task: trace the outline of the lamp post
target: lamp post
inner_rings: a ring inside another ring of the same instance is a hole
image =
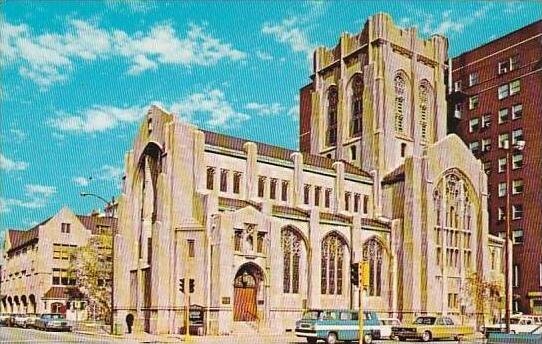
[[[511,200],[510,193],[511,195],[511,180],[510,173],[512,161],[511,158],[511,151],[522,151],[526,142],[517,140],[511,147],[508,140],[505,143],[506,157],[506,219],[505,242],[505,313],[506,333],[510,333],[510,314],[511,310],[510,304],[512,296],[511,275],[510,266],[512,262],[512,255],[510,242],[511,240],[511,208],[510,204]]]
[[[112,232],[111,230],[112,237],[111,260],[111,293],[110,326],[110,330],[112,335],[114,332],[114,318],[113,314],[114,306],[114,294],[113,290],[114,274],[114,250],[115,242],[116,228],[112,226]],[[106,213],[106,217],[108,211],[112,205],[111,202],[100,196],[96,194],[84,192],[80,192],[80,196],[84,197],[88,196],[92,196],[99,199],[104,202],[107,206],[103,209]]]

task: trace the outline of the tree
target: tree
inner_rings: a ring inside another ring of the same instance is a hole
[[[484,277],[477,272],[473,272],[468,277],[463,291],[465,303],[466,306],[474,306],[478,315],[482,317],[477,319],[479,324],[480,325],[485,323],[485,318],[486,310],[488,310],[491,316],[495,316],[495,310],[500,310],[502,303],[502,297],[504,289],[504,279],[499,275]]]
[[[84,293],[88,299],[88,308],[90,312],[94,311],[97,317],[109,321],[111,309],[112,269],[111,251],[112,249],[112,236],[107,234],[93,235],[86,245],[77,249],[70,257],[70,272],[76,279],[76,284],[80,291]]]

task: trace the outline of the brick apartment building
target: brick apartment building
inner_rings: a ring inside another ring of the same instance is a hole
[[[86,318],[87,312],[84,308],[84,297],[76,287],[76,280],[68,272],[70,254],[79,247],[84,246],[92,235],[116,230],[117,218],[94,215],[76,215],[69,209],[64,207],[56,214],[30,229],[26,230],[19,230],[11,229],[5,232],[3,255],[4,262],[1,270],[0,313],[40,313],[53,312],[64,313],[68,319],[73,320],[77,319],[82,320]],[[76,303],[83,306],[76,311],[71,306]]]
[[[481,161],[488,176],[489,206],[489,232],[504,237],[506,226],[507,192],[510,192],[510,220],[513,242],[512,291],[513,311],[542,314],[542,132],[540,127],[542,123],[542,21],[538,21],[454,58],[451,62],[451,79],[449,83],[449,131],[458,134]],[[524,149],[520,151],[512,148],[519,141],[525,141]],[[507,184],[507,164],[510,164],[510,185]],[[507,161],[507,143],[510,150],[509,161]]]

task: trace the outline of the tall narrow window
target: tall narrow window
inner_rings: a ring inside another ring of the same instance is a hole
[[[368,214],[369,201],[369,197],[368,195],[364,195],[363,198],[363,212],[364,214]]]
[[[288,181],[282,181],[281,196],[281,200],[283,201],[287,201],[288,189]]]
[[[362,130],[362,119],[363,105],[362,101],[363,95],[363,79],[361,75],[357,74],[354,78],[352,82],[352,105],[351,113],[352,111],[351,124],[351,135],[352,137],[360,135]]]
[[[350,211],[350,206],[351,194],[350,192],[346,192],[344,196],[345,198],[345,209],[346,211]]]
[[[258,179],[258,197],[264,197],[264,193],[265,187],[266,177],[260,176]]]
[[[241,172],[234,172],[233,188],[233,192],[236,194],[239,194],[240,192]]]
[[[360,195],[360,194],[355,193],[357,194],[354,194],[354,212],[359,212]]]
[[[341,295],[343,290],[342,288],[344,268],[343,267],[344,262],[345,246],[346,246],[344,241],[338,234],[333,232],[325,237],[322,243],[321,264],[321,294]]]
[[[425,80],[419,85],[419,122],[421,130],[421,138],[422,142],[427,142],[430,138],[430,127],[429,120],[432,111],[431,107],[432,103],[432,90],[430,84]]]
[[[234,250],[238,252],[241,251],[242,234],[242,230],[238,229],[235,229],[234,234]]]
[[[213,190],[214,186],[214,180],[215,168],[213,167],[208,167],[207,170],[206,186],[208,190]]]
[[[314,191],[314,205],[319,207],[320,203],[321,187],[319,186],[315,186]]]
[[[220,191],[225,192],[227,191],[227,183],[228,171],[224,169],[221,170],[220,181]]]
[[[310,185],[305,185],[304,190],[304,204],[308,205],[310,200],[310,189],[311,189]]]
[[[300,282],[299,277],[301,273],[300,268],[301,259],[303,251],[303,242],[300,236],[294,228],[287,227],[281,231],[281,239],[283,258],[283,293],[299,293]]]
[[[188,249],[188,257],[193,258],[191,257],[195,257],[195,241],[191,239],[189,239],[188,241],[187,239]]]
[[[369,263],[369,281],[368,296],[381,296],[382,282],[381,278],[382,276],[382,247],[378,241],[373,238],[363,245],[363,259]]]
[[[333,147],[336,143],[337,127],[337,113],[338,95],[337,86],[331,86],[328,91],[328,97],[327,120],[326,144]]]
[[[273,178],[270,181],[270,199],[276,199],[276,193],[277,183],[277,179]]]
[[[330,188],[326,188],[325,190],[324,199],[324,206],[327,208],[331,207],[330,206],[331,190]]]
[[[395,95],[395,131],[398,133],[405,133],[405,120],[408,105],[406,103],[406,84],[405,77],[402,73],[398,73],[395,77],[394,81]]]

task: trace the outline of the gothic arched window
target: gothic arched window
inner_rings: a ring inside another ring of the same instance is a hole
[[[352,82],[351,110],[351,123],[350,127],[351,131],[351,136],[360,136],[362,129],[362,124],[363,102],[362,100],[363,96],[363,79],[361,75],[357,74],[354,78]]]
[[[303,242],[301,236],[296,231],[288,227],[281,231],[281,241],[283,256],[283,293],[299,293],[300,279],[300,266],[303,249]]]
[[[382,290],[382,255],[383,249],[381,245],[377,240],[373,238],[367,242],[363,246],[363,259],[369,263],[369,287],[367,292],[369,296],[381,296]]]
[[[394,79],[395,101],[394,116],[395,132],[403,134],[407,134],[409,126],[408,125],[409,116],[408,101],[408,90],[406,80],[406,76],[401,72],[397,73]]]
[[[343,239],[336,233],[331,233],[326,236],[322,242],[321,263],[321,294],[342,295],[343,281],[345,245],[346,245]]]
[[[427,142],[430,138],[430,118],[432,110],[432,91],[431,87],[425,79],[419,86],[419,122],[421,130],[421,138],[422,142]]]
[[[331,86],[328,91],[328,96],[327,119],[326,144],[326,145],[331,146],[336,145],[337,135],[337,115],[338,95],[338,91],[336,86]]]

